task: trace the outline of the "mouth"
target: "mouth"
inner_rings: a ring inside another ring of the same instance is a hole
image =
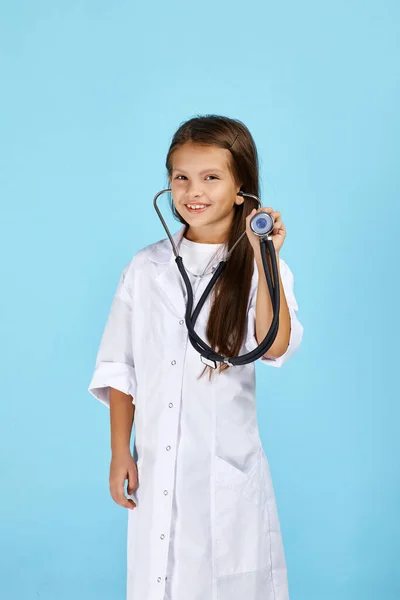
[[[209,208],[209,205],[202,204],[200,203],[196,204],[192,203],[194,204],[186,204],[185,207],[188,212],[192,214],[196,214],[204,212]]]

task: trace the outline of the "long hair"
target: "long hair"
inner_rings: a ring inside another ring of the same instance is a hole
[[[235,249],[213,289],[213,299],[209,316],[206,333],[210,346],[221,355],[228,357],[238,356],[243,342],[246,329],[248,303],[254,266],[254,252],[246,236]],[[257,150],[252,136],[247,128],[241,121],[217,115],[206,115],[192,118],[181,125],[174,135],[166,159],[166,166],[170,179],[172,175],[172,160],[174,151],[189,142],[209,146],[216,146],[230,151],[230,168],[237,185],[241,185],[240,190],[259,196],[259,167]],[[246,197],[242,205],[235,205],[233,222],[225,242],[228,252],[246,228],[246,218],[257,205],[256,200]],[[189,224],[185,220],[177,211],[171,199],[171,209],[175,218],[188,228]],[[201,378],[208,368],[210,380],[214,370],[206,365],[200,376]],[[224,363],[219,363],[219,373],[231,367]]]

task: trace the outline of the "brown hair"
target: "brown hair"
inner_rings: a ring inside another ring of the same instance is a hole
[[[243,343],[246,327],[248,303],[254,266],[254,252],[246,236],[234,250],[213,290],[213,300],[208,321],[206,334],[211,347],[220,354],[227,357],[238,356]],[[240,190],[259,196],[259,168],[257,151],[253,138],[246,126],[240,121],[217,115],[207,115],[192,118],[181,125],[174,135],[166,159],[166,167],[170,178],[172,174],[172,159],[174,151],[188,142],[202,145],[215,146],[230,150],[231,156],[230,167],[237,185],[241,185]],[[254,208],[258,207],[256,200],[246,197],[242,205],[235,205],[233,222],[226,241],[228,251],[246,229],[246,218]],[[171,198],[171,209],[175,218],[188,227],[190,226],[177,211]],[[208,368],[210,380],[214,369],[206,366],[200,376],[200,378]],[[230,367],[223,363],[219,363],[219,373]]]

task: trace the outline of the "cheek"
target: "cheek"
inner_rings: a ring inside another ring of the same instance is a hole
[[[232,208],[236,198],[235,194],[235,190],[230,187],[221,186],[221,188],[213,190],[212,199],[222,208]]]
[[[185,182],[172,182],[169,187],[171,188],[171,194],[174,201],[174,202],[178,202],[184,192],[184,188],[183,183]]]

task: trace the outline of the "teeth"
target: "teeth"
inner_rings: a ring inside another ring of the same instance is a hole
[[[197,209],[204,208],[208,205],[192,205],[188,204],[187,206],[192,209]]]

